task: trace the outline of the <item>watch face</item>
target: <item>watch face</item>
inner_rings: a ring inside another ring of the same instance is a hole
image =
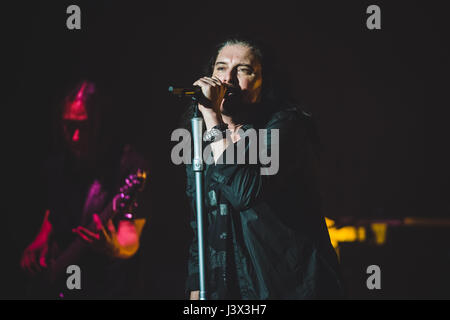
[[[220,130],[215,127],[214,127],[207,131],[204,137],[204,141],[207,142],[212,142],[216,140],[219,136],[223,137],[223,131]]]

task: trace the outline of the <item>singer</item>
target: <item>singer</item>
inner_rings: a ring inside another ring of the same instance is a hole
[[[204,177],[205,195],[206,281],[207,299],[327,299],[342,298],[344,293],[337,258],[331,244],[320,207],[314,177],[314,128],[311,115],[294,103],[287,89],[285,78],[275,67],[274,55],[265,46],[254,40],[242,37],[232,37],[217,46],[208,64],[203,77],[194,82],[193,86],[198,86],[209,103],[205,104],[199,103],[199,110],[202,114],[206,128],[205,139],[211,146],[213,160],[211,164],[206,166]],[[261,164],[235,164],[219,160],[226,152],[226,148],[236,148],[237,141],[245,138],[245,131],[251,128],[268,130],[267,141],[271,141],[270,134],[272,129],[279,129],[279,172],[274,175],[261,175]],[[199,290],[198,267],[198,253],[195,212],[195,188],[194,173],[191,165],[187,165],[187,192],[193,211],[191,226],[194,232],[194,238],[190,248],[186,294],[192,299],[198,299]],[[190,119],[192,109],[185,113],[186,120]],[[229,138],[225,134],[227,129]]]

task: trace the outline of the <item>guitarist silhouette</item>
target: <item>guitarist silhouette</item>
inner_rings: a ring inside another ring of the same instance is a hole
[[[94,83],[83,80],[65,99],[59,111],[57,128],[63,147],[49,158],[46,164],[45,174],[47,181],[47,206],[40,231],[30,245],[25,249],[21,261],[21,268],[31,276],[29,296],[33,298],[123,298],[130,297],[136,281],[137,253],[139,248],[141,235],[146,221],[145,197],[142,193],[147,179],[148,164],[130,145],[118,143],[111,138],[111,133],[106,133],[102,116],[105,110]],[[71,264],[80,268],[80,285],[77,289],[68,288],[66,281],[69,276],[67,269]]]

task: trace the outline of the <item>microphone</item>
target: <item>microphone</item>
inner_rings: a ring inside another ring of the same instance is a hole
[[[171,86],[169,86],[168,91],[174,95],[175,95],[179,97],[193,97],[202,98],[203,94],[202,93],[201,87],[197,86],[182,88],[178,88]]]
[[[211,101],[204,96],[202,90],[200,86],[186,87],[177,87],[169,86],[168,91],[174,95],[180,98],[185,97],[190,97],[194,98],[205,107],[210,108],[211,106]],[[229,101],[234,100],[239,97],[242,92],[238,86],[229,86],[226,91],[224,99]]]
[[[196,97],[197,99],[201,99],[205,98],[203,94],[200,86],[186,87],[178,87],[169,86],[168,91],[174,95],[178,96],[179,97]],[[241,91],[239,87],[233,86],[229,86],[226,91],[225,97],[235,96],[238,95]]]

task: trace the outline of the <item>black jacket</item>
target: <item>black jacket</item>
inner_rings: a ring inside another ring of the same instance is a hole
[[[209,299],[295,299],[342,298],[343,288],[338,269],[338,261],[330,242],[324,219],[320,212],[318,193],[315,186],[313,159],[314,152],[312,122],[309,116],[295,107],[281,111],[275,112],[263,126],[255,122],[244,125],[243,130],[247,133],[250,128],[264,128],[268,130],[267,139],[258,136],[258,144],[263,138],[269,148],[269,153],[279,148],[279,169],[276,175],[261,175],[262,164],[217,164],[208,165],[204,173],[205,180],[205,227],[207,270],[207,293]],[[187,165],[187,195],[190,199],[193,213],[191,225],[194,231],[194,238],[191,246],[188,268],[187,291],[198,290],[198,254],[195,207],[195,180],[191,165]],[[273,133],[272,129],[279,129],[279,146],[269,143]],[[252,143],[246,138],[245,151],[248,155]],[[234,155],[237,156],[237,143],[228,146],[235,149]]]

